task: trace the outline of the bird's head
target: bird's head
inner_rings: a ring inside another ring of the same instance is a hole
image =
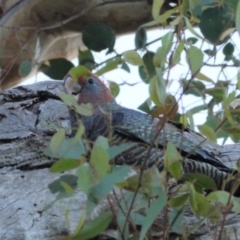
[[[94,105],[102,105],[110,102],[114,102],[115,101],[110,91],[100,79],[85,68],[81,66],[79,66],[71,69],[69,73],[65,76],[64,81],[64,85],[65,91],[69,94],[75,95],[76,99],[79,103],[91,103]]]

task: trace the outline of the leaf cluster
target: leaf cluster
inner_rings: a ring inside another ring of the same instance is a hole
[[[163,13],[159,14],[164,1],[154,0],[152,10],[153,20],[139,27],[135,34],[135,48],[119,53],[115,49],[115,34],[112,28],[102,23],[95,23],[86,27],[83,31],[83,41],[89,50],[79,51],[78,64],[100,75],[119,68],[129,73],[131,72],[130,65],[138,69],[140,79],[149,87],[149,96],[138,108],[154,117],[165,116],[193,129],[195,128],[194,115],[202,111],[207,111],[207,117],[205,123],[198,126],[198,130],[205,136],[212,141],[222,138],[226,141],[229,137],[236,142],[240,139],[239,128],[239,106],[231,104],[235,98],[239,98],[240,81],[239,64],[236,45],[232,38],[234,31],[240,31],[240,4],[236,1],[222,1],[206,0],[194,1],[182,0],[181,4]],[[77,190],[83,191],[87,197],[86,215],[82,216],[75,231],[68,239],[89,239],[102,233],[113,219],[117,224],[117,232],[116,239],[144,239],[151,236],[151,227],[158,216],[162,211],[165,224],[163,230],[167,233],[173,232],[182,235],[187,239],[192,232],[207,220],[218,222],[228,211],[240,212],[240,206],[236,199],[229,193],[222,191],[217,191],[213,180],[199,174],[184,174],[181,165],[182,158],[174,146],[169,141],[164,156],[164,171],[160,173],[153,167],[129,177],[130,167],[126,166],[110,166],[109,161],[124,151],[128,150],[129,145],[111,146],[106,138],[100,135],[91,148],[84,137],[84,127],[80,125],[75,137],[67,140],[63,131],[58,132],[53,138],[47,152],[50,156],[60,158],[51,168],[51,172],[58,172],[75,171],[71,174],[65,174],[56,181],[49,184],[49,188],[56,196],[56,201],[66,197],[70,197]],[[53,59],[46,63],[39,63],[39,70],[54,79],[62,79],[73,66],[71,62],[65,59]],[[179,79],[179,84],[181,88],[180,99],[168,91],[171,84],[170,74],[174,67],[182,64],[184,58],[187,64],[187,74]],[[96,206],[107,196],[110,206],[117,202],[111,212],[104,213],[87,225],[86,220]],[[202,102],[198,105],[193,107],[184,112],[179,112],[179,100],[191,94]],[[171,26],[167,33],[159,36],[153,41],[148,41],[148,27],[164,27],[167,23]],[[183,219],[183,212],[185,207],[189,207],[198,219],[187,231]],[[63,101],[79,113],[90,116],[91,111],[84,111],[84,106],[78,107],[71,96],[62,96]],[[181,179],[185,180],[174,196],[169,197],[170,190],[169,181],[170,176],[177,181]],[[31,63],[24,61],[18,70],[24,77],[30,72]],[[213,68],[220,67],[218,78],[214,79],[209,71],[206,75],[203,70],[206,66]],[[103,62],[97,62],[93,52],[105,51],[109,58]],[[115,97],[119,94],[120,88],[116,82],[110,80],[110,89]],[[237,69],[235,78],[229,80],[224,71],[230,68]],[[158,47],[155,51],[149,50],[152,43],[157,43]],[[121,199],[117,198],[116,191],[123,192]],[[211,194],[205,195],[205,190],[211,190]],[[191,37],[186,37],[186,31],[190,32]],[[210,48],[204,48],[206,42]],[[199,24],[199,31],[194,27]],[[219,61],[221,54],[225,57]],[[216,112],[215,107],[221,108]]]

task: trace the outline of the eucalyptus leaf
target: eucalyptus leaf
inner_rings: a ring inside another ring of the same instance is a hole
[[[139,28],[138,29],[135,36],[135,45],[136,49],[144,48],[147,40],[147,34],[145,28],[141,27]]]
[[[142,230],[141,228],[139,240],[144,240],[147,232],[152,224],[153,222],[156,218],[162,209],[163,209],[167,202],[167,197],[166,192],[162,189],[161,188],[159,195],[159,196],[151,205],[148,209],[146,213],[146,217],[143,225],[142,226]]]
[[[95,64],[94,56],[93,55],[91,51],[89,50],[85,50],[83,51],[79,50],[78,55],[79,66],[80,65],[84,65],[87,69],[92,70],[94,68]]]
[[[164,2],[164,0],[153,0],[152,11],[152,15],[153,19],[157,20],[162,6]]]
[[[77,176],[70,174],[65,174],[61,176],[60,177],[60,178],[56,180],[49,184],[48,183],[48,187],[52,194],[61,193],[66,193],[66,191],[62,184],[62,182],[64,182],[69,185],[72,189],[76,189],[77,185]]]
[[[95,142],[95,143],[91,152],[90,161],[90,165],[94,170],[94,176],[97,182],[99,182],[106,174],[109,169],[109,156],[107,151],[108,145],[107,139],[103,138],[104,137],[99,136]]]
[[[109,26],[103,23],[92,23],[84,28],[82,31],[82,39],[84,44],[90,49],[94,51],[100,52],[101,50],[108,49],[111,51],[113,50],[115,42],[115,33],[113,29]]]
[[[202,134],[208,138],[210,140],[214,142],[216,142],[216,135],[212,128],[209,126],[205,124],[201,125],[199,125],[198,128],[201,133]]]
[[[112,81],[108,81],[109,83],[109,88],[111,92],[112,95],[116,98],[120,92],[120,88],[118,84],[117,83]]]
[[[227,39],[221,40],[220,41],[221,36],[225,30],[232,27],[234,23],[233,20],[233,15],[230,9],[225,5],[221,6],[219,6],[206,8],[203,12],[200,17],[200,22],[199,27],[201,31],[205,38],[213,44],[216,45],[222,44]]]
[[[81,191],[88,195],[91,190],[91,188],[95,183],[94,177],[93,177],[91,169],[89,165],[82,165],[77,169],[76,173],[78,177],[77,182],[77,184]]]
[[[194,75],[198,73],[201,68],[203,64],[203,55],[202,51],[198,48],[194,46],[192,46],[188,49],[187,54],[187,59],[190,66],[191,71],[192,75]]]
[[[25,77],[29,75],[32,69],[32,65],[31,61],[27,60],[24,61],[20,63],[22,64],[20,64],[18,72],[19,72],[20,76]]]
[[[122,61],[120,57],[117,58],[107,62],[105,65],[106,66],[104,66],[98,70],[95,74],[98,75],[98,76],[111,71],[118,68],[118,65],[122,63]]]
[[[74,64],[68,60],[64,58],[58,58],[54,59],[51,59],[46,62],[41,63],[39,70],[45,74],[49,77],[56,80],[62,80],[65,76],[70,70],[70,69],[74,67]]]
[[[71,170],[78,167],[82,162],[82,161],[74,159],[62,159],[56,162],[51,166],[50,171],[55,173],[60,172]]]
[[[123,59],[127,62],[133,65],[140,66],[143,64],[142,60],[140,56],[137,52],[133,50],[130,50],[123,53]]]
[[[108,212],[106,212],[99,215],[99,216],[95,218],[80,230],[79,233],[75,235],[70,238],[72,240],[86,240],[91,239],[100,234],[107,228],[110,223],[112,219],[112,213]]]
[[[50,146],[51,149],[53,153],[58,154],[63,142],[64,142],[65,138],[65,131],[63,130],[59,130],[59,131],[55,133],[51,139]]]

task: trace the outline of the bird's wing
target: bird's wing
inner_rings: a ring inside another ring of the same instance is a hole
[[[144,165],[145,169],[155,165],[161,172],[164,166],[163,163],[164,149],[167,141],[170,141],[176,145],[177,145],[178,149],[182,150],[182,155],[188,153],[189,145],[188,148],[184,147],[188,143],[194,145],[187,139],[181,137],[181,141],[185,141],[183,145],[179,145],[179,135],[175,133],[176,132],[181,132],[177,129],[174,133],[173,128],[170,128],[171,125],[163,128],[164,133],[160,132],[160,136],[157,140],[158,147],[155,143],[152,148],[149,148],[154,137],[154,131],[156,131],[157,124],[156,120],[152,121],[152,119],[146,115],[138,112],[133,112],[133,110],[117,110],[112,112],[111,126],[108,126],[109,120],[102,114],[96,114],[89,117],[80,118],[83,124],[84,124],[87,137],[90,141],[94,141],[100,135],[107,137],[110,135],[110,144],[115,146],[124,143],[135,143],[134,147],[131,147],[119,154],[113,159],[111,159],[111,163],[119,165],[126,164],[130,165],[138,169]],[[198,149],[198,151],[191,154],[182,161],[183,173],[201,173],[213,179],[218,189],[221,189],[223,184],[229,175],[228,173],[232,171],[213,156],[209,159],[207,154],[202,149]],[[225,184],[225,190],[231,191],[231,183]],[[235,195],[240,195],[240,190]]]
[[[184,135],[184,131],[188,131],[188,128],[179,128],[180,125],[168,123],[163,126],[159,134],[156,135],[161,127],[157,119],[153,119],[149,116],[143,113],[134,110],[120,107],[119,109],[113,111],[112,121],[114,130],[115,131],[133,139],[144,142],[150,145],[154,142],[155,146],[158,145],[158,147],[162,149],[166,147],[167,142],[172,142],[182,155],[182,156],[190,158],[194,160],[207,163],[216,167],[220,170],[228,172],[232,172],[233,170],[224,165],[220,160],[210,152],[209,152],[189,139]]]

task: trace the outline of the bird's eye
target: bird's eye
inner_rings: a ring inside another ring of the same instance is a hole
[[[88,81],[91,85],[92,84],[94,83],[94,80],[91,78],[89,78]]]

